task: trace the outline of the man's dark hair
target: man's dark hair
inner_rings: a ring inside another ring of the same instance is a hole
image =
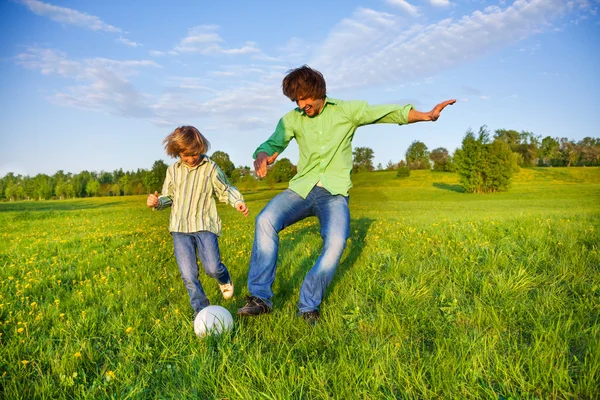
[[[326,84],[323,75],[318,71],[313,69],[306,65],[304,65],[298,68],[290,70],[282,82],[282,88],[284,95],[294,102],[301,99],[313,98],[314,99],[324,99],[326,96]]]

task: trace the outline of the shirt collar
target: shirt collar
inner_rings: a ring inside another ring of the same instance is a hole
[[[194,167],[191,167],[186,164],[180,159],[178,162],[180,167],[185,167],[191,170],[197,169],[198,168],[208,162],[209,160],[208,156],[205,154],[203,154],[199,164]]]

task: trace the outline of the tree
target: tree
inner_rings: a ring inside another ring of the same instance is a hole
[[[590,137],[586,137],[577,143],[581,156],[581,164],[591,166],[596,165],[600,165],[600,139],[595,139]]]
[[[485,193],[506,190],[514,173],[518,168],[516,154],[512,152],[509,146],[505,141],[497,139],[490,143],[489,132],[485,125],[480,128],[477,138],[469,128],[462,142],[462,147],[455,152],[454,159],[461,183],[466,192]]]
[[[411,145],[408,148],[405,155],[407,164],[411,170],[422,169],[430,169],[430,154],[427,147],[423,142],[417,141],[413,141]]]
[[[215,151],[210,157],[211,160],[214,161],[225,174],[230,180],[235,169],[235,165],[230,159],[229,155],[222,151]]]
[[[91,179],[87,182],[86,187],[86,193],[90,196],[94,196],[94,197],[98,195],[100,188],[100,182],[94,179]]]
[[[430,159],[434,162],[433,170],[438,171],[448,171],[447,166],[446,166],[449,156],[448,149],[440,147],[431,151],[430,155]]]
[[[390,160],[387,164],[385,169],[388,171],[394,170],[398,169],[398,164],[394,163]]]
[[[289,181],[296,173],[296,168],[289,159],[283,157],[283,159],[276,161],[270,169],[269,169],[267,177],[267,182],[270,184]]]
[[[516,130],[511,130],[499,129],[495,131],[494,139],[506,143],[513,152],[520,154],[519,165],[528,167],[535,166],[538,161],[538,156],[540,144],[539,136],[537,136],[530,132],[526,131],[517,132]]]
[[[162,184],[166,176],[166,172],[169,166],[162,160],[158,160],[153,163],[151,171],[145,171],[143,177],[143,183],[148,193],[162,190]]]
[[[353,152],[354,159],[353,164],[353,172],[373,171],[374,168],[373,163],[374,153],[372,149],[368,147],[356,147]]]
[[[549,136],[543,138],[539,150],[539,155],[542,159],[542,163],[547,166],[554,165],[559,160],[561,156],[560,151],[560,143],[555,139]]]

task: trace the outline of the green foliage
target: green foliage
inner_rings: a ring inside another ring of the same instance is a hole
[[[489,133],[486,126],[482,126],[479,131],[477,139],[472,131],[468,130],[463,140],[461,148],[456,150],[454,158],[462,186],[466,192],[475,193],[487,193],[507,190],[513,173],[518,169],[517,155],[511,151],[509,145],[504,141],[496,139],[490,144]]]
[[[409,167],[405,165],[400,167],[397,170],[396,177],[402,178],[409,177],[411,173],[411,171]]]
[[[435,171],[450,171],[448,164],[449,156],[449,151],[445,148],[441,147],[435,149],[431,151],[430,155],[430,159],[434,162],[433,169]]]
[[[100,188],[100,182],[94,179],[92,179],[87,182],[86,189],[88,196],[94,196],[94,197],[98,195]]]
[[[227,178],[231,180],[235,167],[234,163],[230,159],[229,155],[222,151],[215,151],[210,157],[211,160],[215,162],[227,177]]]
[[[374,170],[373,161],[374,156],[374,152],[371,148],[367,147],[356,147],[353,152],[353,173],[373,171]]]
[[[266,177],[267,183],[272,186],[276,183],[287,182],[294,176],[296,172],[296,168],[291,162],[288,158],[284,158],[275,162],[271,168],[270,166],[268,173]]]
[[[430,154],[427,147],[423,142],[417,141],[413,141],[405,153],[407,166],[412,170],[427,169],[431,169],[430,158]]]

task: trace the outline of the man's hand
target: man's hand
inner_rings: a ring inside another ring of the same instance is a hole
[[[156,190],[154,194],[150,194],[147,199],[147,206],[153,208],[157,207],[159,203],[158,196],[159,196],[157,191]]]
[[[428,112],[424,112],[418,111],[414,109],[411,109],[408,114],[408,123],[411,123],[425,121],[436,121],[439,117],[441,112],[446,106],[454,104],[457,101],[454,99],[450,100],[447,100],[435,106],[432,110]]]
[[[257,176],[261,178],[265,177],[267,173],[266,165],[271,165],[276,159],[278,157],[278,153],[276,151],[271,157],[265,152],[258,153],[255,161],[254,162],[254,166]]]
[[[235,207],[239,212],[243,213],[245,217],[247,217],[249,212],[248,208],[245,203],[246,202],[238,202]]]
[[[455,99],[451,99],[438,104],[433,108],[430,112],[431,121],[435,121],[438,119],[441,112],[446,106],[454,104],[456,101]]]

